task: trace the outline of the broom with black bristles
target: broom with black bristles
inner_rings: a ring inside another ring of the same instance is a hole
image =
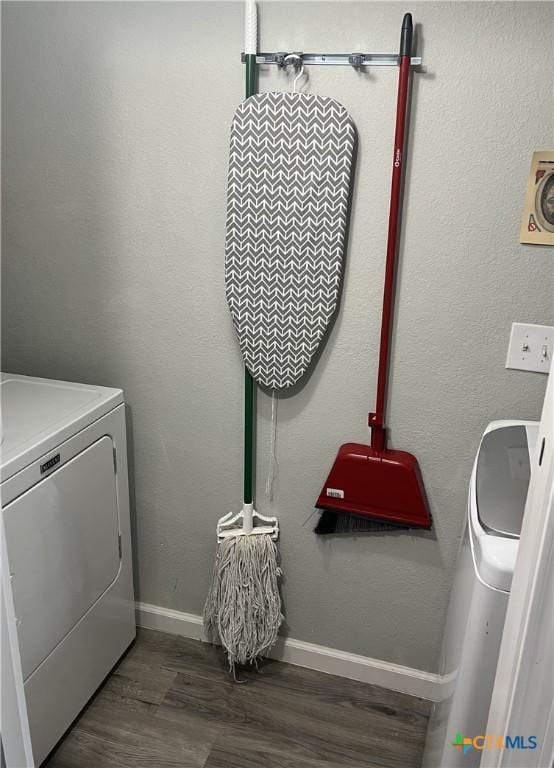
[[[316,507],[323,511],[314,532],[318,534],[376,532],[402,528],[429,528],[433,525],[420,470],[416,457],[411,453],[387,447],[387,433],[385,422],[391,332],[393,320],[396,264],[400,230],[403,184],[403,169],[406,158],[405,137],[409,111],[410,79],[413,27],[412,15],[406,12],[402,23],[399,54],[399,69],[394,147],[392,155],[392,173],[379,358],[375,412],[369,413],[368,424],[371,429],[371,444],[347,443],[341,446],[334,463],[316,502]]]

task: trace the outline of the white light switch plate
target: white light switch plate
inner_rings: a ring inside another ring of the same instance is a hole
[[[511,333],[506,364],[506,368],[510,368],[545,373],[549,373],[552,356],[554,352],[554,327],[519,323],[513,323]]]

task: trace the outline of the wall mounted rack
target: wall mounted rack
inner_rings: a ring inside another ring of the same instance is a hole
[[[282,52],[266,53],[262,52],[256,54],[256,64],[262,64],[276,65],[280,70],[288,64],[293,64],[336,66],[350,66],[357,68],[372,66],[398,66],[400,62],[400,56],[396,54],[382,54],[362,53],[340,54],[311,53],[295,52]],[[412,67],[418,67],[422,65],[422,57],[411,57],[410,62]],[[246,61],[245,53],[241,53],[242,63]],[[289,57],[294,57],[293,61],[285,61]]]

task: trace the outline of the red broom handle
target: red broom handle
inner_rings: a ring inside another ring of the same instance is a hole
[[[400,50],[400,58],[394,148],[392,164],[392,176],[385,272],[380,343],[376,406],[376,413],[370,413],[368,422],[371,429],[371,447],[378,452],[386,447],[386,433],[384,424],[387,394],[391,331],[393,319],[396,265],[400,227],[403,166],[405,158],[404,142],[408,102],[412,39],[412,14],[405,14],[402,27]]]

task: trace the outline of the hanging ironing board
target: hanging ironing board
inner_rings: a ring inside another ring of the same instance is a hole
[[[291,387],[305,373],[337,307],[341,277],[355,136],[355,130],[348,112],[336,100],[312,94],[283,92],[258,94],[250,97],[238,107],[232,123],[229,166],[225,256],[226,295],[246,367],[257,382],[272,389]]]

